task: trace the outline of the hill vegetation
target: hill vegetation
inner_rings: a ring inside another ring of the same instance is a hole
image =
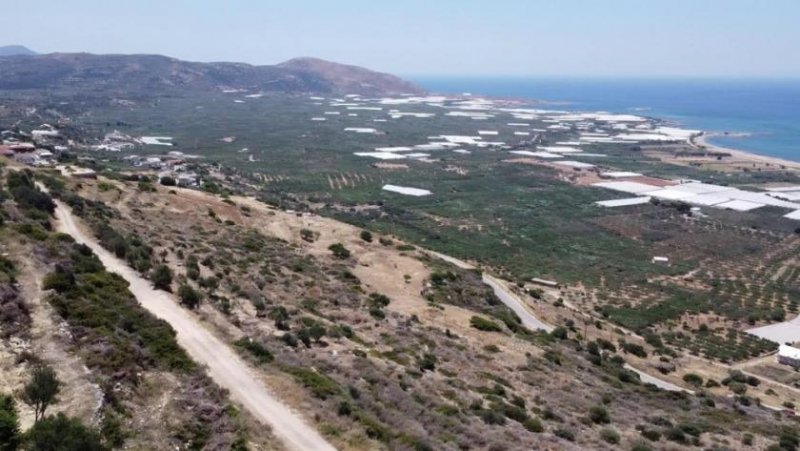
[[[223,89],[242,90],[253,93],[302,93],[379,95],[423,92],[420,88],[395,76],[375,72],[365,69],[316,59],[302,58],[271,66],[257,66],[240,63],[205,63],[189,62],[158,55],[96,55],[84,53],[58,53],[42,55],[25,54],[25,58],[17,57],[22,53],[10,53],[6,55],[0,54],[0,89],[21,90],[54,89],[58,91],[73,91],[92,97],[107,95],[123,95],[139,97]]]

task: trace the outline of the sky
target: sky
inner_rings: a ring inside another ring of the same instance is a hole
[[[0,0],[4,26],[0,27],[0,45],[21,44],[39,52],[144,53],[161,54],[192,61],[231,61],[270,65],[298,56],[312,56],[403,75],[472,75],[658,77],[687,76],[710,77],[800,77],[800,0],[347,0]]]

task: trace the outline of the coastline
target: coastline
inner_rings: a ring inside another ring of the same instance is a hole
[[[732,159],[737,159],[746,162],[754,162],[766,164],[772,164],[796,170],[800,170],[800,162],[797,162],[780,158],[758,154],[743,150],[719,146],[709,142],[708,139],[716,135],[705,131],[700,134],[689,139],[689,143],[692,147],[712,152],[722,152],[730,154]]]

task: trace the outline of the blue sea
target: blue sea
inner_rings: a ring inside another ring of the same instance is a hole
[[[796,161],[800,161],[800,80],[675,79],[599,79],[577,78],[498,78],[413,76],[408,78],[432,92],[454,94],[469,92],[475,95],[543,100],[548,103],[547,108],[580,111],[605,111],[637,114],[669,120],[685,128],[723,133],[728,132],[729,136],[717,136],[708,140],[713,144]]]

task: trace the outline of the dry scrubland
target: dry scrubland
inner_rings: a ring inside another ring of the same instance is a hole
[[[250,198],[216,196],[205,193],[124,180],[66,181],[51,175],[41,177],[52,193],[67,202],[105,246],[149,277],[155,285],[170,291],[212,331],[241,352],[280,398],[300,412],[336,446],[345,449],[540,449],[720,447],[734,449],[794,439],[792,422],[757,406],[755,382],[744,379],[738,399],[728,398],[729,388],[711,387],[697,396],[665,392],[640,384],[636,375],[621,366],[626,359],[642,368],[655,360],[653,344],[576,310],[566,292],[516,289],[540,318],[561,326],[551,334],[527,332],[481,281],[479,272],[462,270],[429,257],[424,252],[391,236],[362,233],[361,229],[320,216],[277,210]],[[189,379],[179,352],[159,352],[170,371],[148,371],[124,360],[110,375],[105,358],[95,363],[72,340],[69,354],[87,360],[89,381],[103,377],[135,378],[152,373],[174,382],[177,392],[155,393],[140,388],[171,386],[138,381],[121,397],[137,414],[130,418],[120,414],[123,429],[136,427],[139,412],[146,412],[139,421],[170,417],[196,421],[199,407],[181,406],[179,413],[169,410],[188,386],[196,389],[185,402],[202,403],[203,396],[218,396],[209,406],[224,406],[224,394],[215,392],[206,379]],[[254,443],[258,428],[248,427],[246,413],[228,408],[209,421],[196,423],[194,431],[208,431],[206,448],[238,431]],[[159,439],[178,440],[171,425],[154,422],[150,434],[162,434]],[[729,370],[723,367],[702,377],[722,383]],[[135,441],[156,438],[138,434]],[[148,364],[159,369],[158,358]],[[171,400],[159,406],[154,399]]]
[[[4,254],[0,324],[4,344],[0,353],[1,394],[16,396],[16,409],[22,431],[28,429],[24,449],[41,449],[35,437],[46,437],[44,429],[55,422],[55,413],[63,413],[84,424],[75,430],[57,429],[51,432],[66,446],[70,437],[84,437],[81,449],[129,448],[134,449],[243,449],[247,446],[277,448],[281,445],[271,437],[269,430],[254,422],[247,412],[241,412],[228,401],[226,393],[218,388],[176,343],[172,329],[142,309],[118,276],[106,272],[88,248],[75,244],[69,237],[52,232],[50,199],[33,186],[32,175],[3,168],[3,223],[0,234]],[[43,365],[53,368],[60,382],[60,392],[47,417],[34,425],[33,410],[22,401],[22,390],[36,368]],[[10,436],[0,438],[12,448]]]

